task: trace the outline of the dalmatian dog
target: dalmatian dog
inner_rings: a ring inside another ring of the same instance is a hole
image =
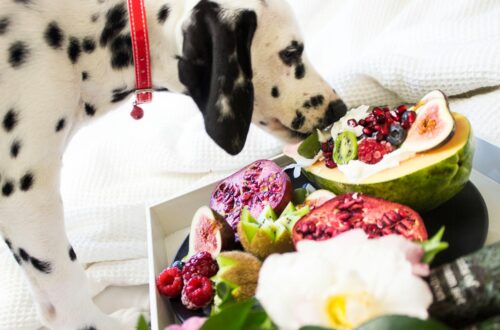
[[[135,76],[126,0],[1,0],[0,5],[0,233],[26,278],[41,322],[50,329],[88,330],[119,329],[124,327],[101,312],[92,301],[84,272],[66,235],[60,187],[61,158],[67,144],[78,129],[112,109],[135,92]],[[251,121],[287,141],[301,137],[342,117],[346,111],[345,105],[314,69],[304,54],[304,43],[291,10],[284,0],[145,0],[150,41],[153,85],[155,90],[185,93],[193,99],[203,115],[207,133],[218,145],[231,154],[236,154],[243,148]]]

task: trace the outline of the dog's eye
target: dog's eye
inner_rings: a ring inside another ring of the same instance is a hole
[[[301,44],[296,43],[291,45],[284,49],[279,53],[280,57],[285,64],[290,65],[297,61],[302,56],[303,50],[303,45]]]

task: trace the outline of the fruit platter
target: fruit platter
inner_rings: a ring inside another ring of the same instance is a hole
[[[168,324],[182,323],[169,329],[451,329],[493,322],[500,306],[484,308],[494,292],[483,289],[497,280],[488,275],[484,260],[498,253],[498,248],[482,249],[488,228],[487,210],[480,193],[468,179],[472,167],[473,137],[470,125],[466,118],[449,110],[446,95],[434,90],[416,104],[393,107],[361,107],[348,111],[344,117],[327,129],[318,130],[299,143],[285,148],[285,156],[253,162],[221,181],[152,207],[149,216],[149,242],[153,329],[164,329]],[[476,310],[464,312],[457,297],[461,295],[468,298],[477,297]]]

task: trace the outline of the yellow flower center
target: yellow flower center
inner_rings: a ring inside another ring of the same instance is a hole
[[[376,303],[373,297],[367,293],[362,292],[360,293],[348,293],[329,296],[326,301],[325,310],[331,327],[338,329],[352,329],[357,326],[374,317],[377,313]]]

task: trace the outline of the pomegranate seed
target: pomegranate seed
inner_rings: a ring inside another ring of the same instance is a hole
[[[380,142],[380,140],[381,142],[384,138],[383,134],[379,133],[377,133],[376,138],[376,140]]]
[[[364,127],[362,131],[363,133],[364,134],[368,136],[371,136],[373,132],[370,128],[366,127]]]
[[[376,119],[372,116],[369,116],[365,118],[365,122],[368,123],[370,123],[374,121]]]
[[[337,165],[333,159],[330,157],[332,156],[331,154],[329,158],[326,159],[325,164],[328,168],[336,168],[337,166]]]
[[[410,111],[408,114],[408,120],[410,124],[411,122],[411,124],[415,122],[416,118],[416,113],[414,111]]]
[[[358,125],[355,119],[349,119],[347,123],[348,123],[349,126],[353,127],[357,127]]]
[[[340,221],[344,221],[348,220],[351,216],[350,212],[344,211],[338,214],[338,218]]]
[[[402,123],[402,127],[405,129],[409,129],[411,127],[411,123],[410,123],[407,121]]]
[[[407,106],[405,105],[399,105],[397,108],[398,113],[402,113],[406,111],[407,110]]]
[[[384,114],[384,110],[378,107],[375,107],[372,111],[373,114],[376,115],[382,115]]]
[[[387,125],[383,125],[379,131],[380,132],[384,135],[387,136],[389,133],[389,127]]]
[[[384,228],[382,228],[381,231],[383,235],[389,235],[394,233],[392,228],[386,227]]]
[[[366,125],[366,121],[363,119],[362,119],[358,121],[358,124],[361,126],[365,126]]]

